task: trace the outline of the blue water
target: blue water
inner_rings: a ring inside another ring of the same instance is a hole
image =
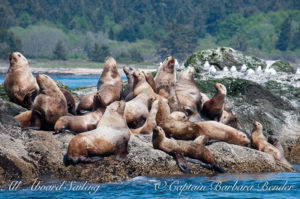
[[[57,80],[58,80],[69,87],[70,89],[74,89],[74,88],[86,86],[97,85],[98,79],[99,81],[99,76],[50,76],[52,79]],[[6,77],[2,75],[1,77],[0,75],[0,83],[3,83],[5,78]],[[121,77],[123,81],[127,80],[127,78],[125,77]]]
[[[64,181],[41,184],[37,186],[38,181],[28,187],[20,188],[15,191],[4,190],[0,191],[0,197],[9,199],[20,198],[96,198],[135,198],[139,197],[146,198],[268,198],[272,199],[283,198],[290,199],[295,198],[299,199],[300,195],[300,172],[296,173],[271,173],[249,174],[224,174],[206,177],[168,177],[164,178],[154,177],[137,177],[127,181],[123,181],[115,183],[99,184],[89,184],[82,182],[72,182]],[[49,189],[55,185],[57,190],[49,190]],[[41,187],[48,190],[40,191]],[[300,169],[300,165],[296,166]]]

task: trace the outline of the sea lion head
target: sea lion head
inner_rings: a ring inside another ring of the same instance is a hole
[[[112,103],[107,107],[107,111],[111,112],[115,112],[123,116],[124,115],[125,105],[125,101],[121,100],[122,101],[116,101]]]
[[[155,126],[153,129],[153,139],[157,137],[165,137],[165,134],[163,129],[159,126]]]
[[[257,130],[262,131],[263,127],[262,124],[256,121],[254,121],[253,124],[254,130]]]
[[[123,70],[127,77],[128,79],[128,76],[132,76],[135,70],[133,67],[129,67],[125,66],[124,65]]]
[[[53,88],[53,84],[54,85],[58,88],[56,85],[56,84],[50,77],[46,75],[38,74],[36,77],[37,82],[39,86],[40,90],[47,90]]]
[[[107,72],[111,72],[110,73],[113,79],[114,78],[118,75],[118,73],[117,64],[114,58],[112,57],[106,57],[104,67],[103,73],[106,74]]]
[[[218,92],[219,92],[224,95],[226,95],[227,91],[226,87],[222,84],[220,83],[218,83],[216,82],[214,85]]]
[[[184,122],[189,120],[187,119],[189,119],[185,113],[179,111],[175,111],[177,112],[174,112],[171,114],[173,118],[177,121],[183,121]]]
[[[144,73],[139,71],[135,71],[133,74],[135,80],[140,81],[146,81],[146,79]]]
[[[239,136],[238,134],[239,142],[242,146],[249,146],[251,142],[249,138],[248,139],[248,135],[242,132],[240,132]]]
[[[11,52],[9,56],[10,66],[18,65],[19,66],[27,66],[28,64],[28,60],[19,52]]]
[[[175,58],[172,56],[170,56],[166,58],[163,63],[163,70],[170,73],[173,73],[175,68]]]
[[[193,76],[195,71],[194,67],[187,67],[186,69],[180,72],[179,77],[181,79],[185,79],[189,80],[193,79]]]

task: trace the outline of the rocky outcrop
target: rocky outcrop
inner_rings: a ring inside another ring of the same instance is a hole
[[[185,63],[185,66],[191,66],[195,67],[198,71],[202,71],[205,62],[207,61],[212,65],[216,65],[217,69],[222,70],[225,66],[229,68],[232,66],[236,66],[239,71],[241,67],[244,63],[248,68],[256,69],[260,65],[262,69],[266,68],[267,64],[265,60],[252,56],[246,55],[241,52],[231,48],[227,47],[218,47],[220,48],[203,50],[196,52],[188,57]],[[277,71],[284,72],[293,72],[293,69],[289,63],[285,61],[276,61],[270,66]]]
[[[22,179],[28,182],[46,175],[47,179],[54,178],[61,178],[71,180],[95,182],[102,183],[128,179],[137,176],[178,175],[182,174],[172,157],[161,151],[153,149],[151,141],[152,137],[148,135],[132,135],[129,144],[129,154],[127,158],[123,163],[116,160],[114,155],[106,157],[95,164],[81,164],[74,166],[65,167],[63,164],[63,157],[67,150],[68,143],[72,139],[73,135],[65,134],[52,135],[53,132],[29,130],[23,130],[18,123],[13,117],[13,115],[24,110],[17,105],[1,100],[0,103],[6,103],[0,108],[11,106],[10,111],[0,115],[1,120],[0,127],[0,179],[1,185],[6,185],[11,181],[18,179]],[[249,148],[229,144],[222,142],[216,142],[208,147],[215,156],[219,164],[228,172],[233,173],[248,172],[246,173],[260,172],[285,171],[285,169],[269,155]],[[190,164],[192,174],[212,174],[213,172],[194,164]]]

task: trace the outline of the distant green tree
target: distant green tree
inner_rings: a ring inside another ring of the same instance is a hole
[[[276,48],[282,51],[286,51],[289,45],[291,38],[291,21],[289,17],[283,22],[283,24],[281,26],[281,32],[278,39],[276,43]]]
[[[53,55],[54,59],[65,60],[66,60],[67,56],[65,48],[62,41],[60,39],[56,44],[55,48],[53,52]]]
[[[144,60],[141,54],[137,49],[134,49],[130,51],[131,60],[134,61],[139,62],[143,62]]]
[[[298,29],[294,34],[292,38],[291,46],[291,50],[300,49],[300,29]]]
[[[112,26],[109,30],[108,37],[109,35],[109,39],[114,40],[114,32],[112,28]]]
[[[22,27],[24,28],[31,24],[32,23],[30,15],[26,12],[22,12],[16,20],[17,24]]]
[[[161,42],[158,49],[157,50],[157,54],[161,56],[162,60],[168,56],[174,56],[181,61],[185,59],[187,55],[193,52],[197,45],[197,38],[195,34],[192,29],[190,29],[174,22],[170,25],[169,29],[169,33],[167,37],[161,41]]]
[[[110,55],[109,47],[106,45],[99,46],[99,44],[95,43],[94,48],[89,54],[88,52],[88,55],[89,59],[90,59],[97,62],[104,62],[105,58]]]
[[[246,38],[243,34],[240,33],[236,35],[232,38],[231,45],[233,48],[244,52],[247,51],[248,45]]]
[[[9,52],[17,51],[22,52],[22,47],[21,40],[11,32],[6,29],[3,27],[1,19],[0,20],[0,58],[6,59],[8,58]]]

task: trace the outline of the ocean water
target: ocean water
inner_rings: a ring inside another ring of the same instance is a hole
[[[56,76],[54,75],[49,77],[53,78],[51,79],[58,80],[69,87],[71,89],[77,88],[78,87],[82,87],[86,86],[97,85],[98,79],[99,81],[99,76]],[[3,83],[6,76],[2,75],[0,77],[0,83]],[[125,77],[121,77],[123,81],[124,81],[128,79]]]
[[[38,181],[27,187],[20,187],[16,190],[11,190],[5,189],[0,191],[0,198],[6,199],[25,198],[70,198],[74,199],[83,198],[168,198],[239,198],[264,198],[277,199],[282,198],[291,199],[295,198],[299,199],[300,195],[300,172],[296,173],[271,173],[249,174],[222,174],[213,176],[195,177],[142,177],[136,177],[130,180],[113,183],[99,184],[89,184],[85,182],[71,182],[67,181],[51,182],[38,184]],[[294,165],[296,168],[300,169],[300,165]]]

